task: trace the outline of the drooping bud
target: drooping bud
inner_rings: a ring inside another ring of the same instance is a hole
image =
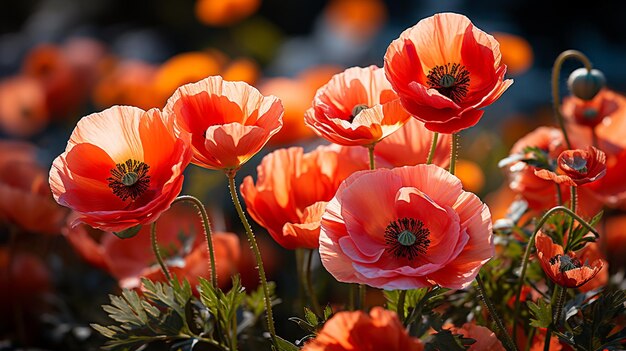
[[[583,100],[588,101],[594,98],[599,91],[606,85],[606,79],[603,73],[595,68],[589,71],[585,68],[579,68],[572,72],[569,77],[567,82],[570,92],[575,96]]]

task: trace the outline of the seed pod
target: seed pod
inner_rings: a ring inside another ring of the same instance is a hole
[[[590,100],[605,86],[606,82],[604,74],[600,71],[596,69],[589,71],[585,68],[579,68],[572,72],[569,77],[567,82],[570,92],[575,96],[586,101]]]

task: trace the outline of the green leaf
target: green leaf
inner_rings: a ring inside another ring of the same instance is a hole
[[[273,351],[274,350],[281,351],[299,351],[300,349],[294,344],[284,339],[279,336],[276,336],[276,338],[278,349],[277,349],[272,346]]]
[[[547,303],[544,299],[539,299],[537,304],[531,301],[527,301],[527,304],[534,318],[531,318],[530,325],[539,328],[547,328],[552,322],[552,311],[551,304]]]
[[[305,317],[309,324],[310,324],[314,326],[318,325],[319,321],[318,317],[308,308],[306,307],[304,307],[304,311]]]
[[[138,233],[142,227],[141,225],[139,225],[123,230],[119,232],[113,232],[116,236],[122,239],[126,239],[131,238],[138,234]]]
[[[449,330],[443,329],[434,335],[432,341],[425,345],[425,351],[438,351],[442,350],[451,351],[463,351],[467,350],[470,346],[476,342],[475,340],[470,338],[466,338],[459,334],[454,334]]]

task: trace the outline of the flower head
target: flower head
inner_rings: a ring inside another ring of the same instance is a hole
[[[460,180],[436,165],[417,165],[417,166],[357,172],[346,179],[340,186],[334,198],[330,201],[322,218],[320,238],[320,253],[323,265],[338,281],[360,283],[384,289],[411,289],[436,285],[456,289],[465,288],[470,284],[484,263],[494,255],[491,227],[491,217],[488,209],[475,194],[463,191]]]
[[[375,66],[363,67],[354,67],[334,76],[328,83],[317,91],[312,106],[305,114],[305,123],[322,137],[334,143],[346,146],[367,145],[374,144],[399,129],[411,116],[402,108],[397,96],[393,91],[381,68]]]
[[[493,331],[485,327],[477,325],[473,320],[472,322],[466,323],[461,327],[453,327],[452,332],[456,334],[460,334],[467,338],[475,339],[473,340],[477,341],[466,350],[470,351],[504,351],[506,350]]]
[[[429,130],[444,133],[453,133],[474,126],[484,114],[480,109],[496,101],[512,83],[512,80],[504,80],[506,66],[501,63],[501,55],[498,42],[490,35],[474,27],[470,20],[463,15],[451,13],[441,13],[422,20],[402,33],[399,38],[393,41],[388,48],[385,57],[385,72],[394,89],[400,97],[403,107],[418,119],[424,122]]]
[[[333,197],[340,183],[354,171],[366,169],[366,164],[353,159],[341,148],[333,146],[322,146],[306,154],[301,147],[293,147],[286,149],[279,149],[265,156],[257,168],[258,178],[255,184],[251,176],[245,178],[241,186],[241,192],[249,212],[253,219],[267,229],[276,242],[288,249],[303,247],[308,248],[317,248],[319,244],[320,221],[327,202]]]
[[[550,237],[540,231],[536,237],[535,245],[537,249],[537,254],[542,267],[547,276],[555,283],[568,288],[578,288],[593,278],[601,269],[603,265],[602,261],[597,259],[590,263],[581,261],[574,253],[564,253],[563,247],[554,243]]]
[[[567,118],[574,121],[578,124],[593,128],[603,122],[604,118],[616,112],[624,102],[619,95],[608,89],[602,89],[592,100],[587,101],[571,96],[564,99],[562,107],[563,115]]]
[[[75,222],[82,222],[99,229],[117,232],[139,225],[152,223],[167,209],[181,190],[183,181],[183,171],[190,161],[189,136],[184,133],[175,138],[172,130],[165,123],[157,109],[147,111],[127,106],[115,106],[104,111],[87,116],[79,121],[70,138],[65,151],[54,160],[50,174],[50,184],[54,198],[59,204],[71,208],[79,214]]]
[[[191,133],[192,163],[205,168],[229,171],[237,169],[263,148],[269,139],[282,128],[283,107],[279,99],[273,96],[263,96],[253,87],[243,82],[224,82],[220,76],[212,76],[197,82],[181,86],[169,99],[164,111],[169,121],[174,123],[177,131]]]
[[[535,170],[535,175],[543,179],[551,180],[559,184],[566,184],[572,186],[577,186],[592,182],[603,177],[606,173],[606,157],[603,151],[589,145],[586,149],[565,150],[559,156],[557,160],[558,169],[554,172],[545,169]]]
[[[379,307],[374,307],[368,315],[361,311],[347,312],[339,312],[326,322],[323,328],[314,339],[306,343],[302,351],[308,351],[377,350],[396,351],[421,351],[425,348],[419,339],[410,337],[395,312]]]

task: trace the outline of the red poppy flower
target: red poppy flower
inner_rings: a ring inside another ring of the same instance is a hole
[[[409,351],[422,351],[424,347],[421,341],[408,335],[407,331],[399,320],[396,313],[377,306],[373,308],[368,315],[361,311],[345,312],[339,312],[326,322],[324,326],[314,339],[306,343],[301,351],[321,351],[364,350]]]
[[[562,151],[557,160],[558,169],[554,172],[545,169],[535,170],[535,175],[543,179],[551,180],[559,184],[564,184],[572,186],[576,186],[592,182],[603,177],[606,173],[606,158],[605,153],[589,145],[585,150],[578,149]]]
[[[569,288],[578,288],[589,281],[602,269],[603,265],[602,261],[597,259],[589,263],[581,261],[574,253],[564,253],[563,247],[554,243],[551,238],[540,231],[536,237],[535,245],[537,250],[537,255],[544,271],[549,278],[558,285]]]
[[[339,74],[335,75],[328,83],[317,91],[312,107],[305,114],[305,123],[320,136],[334,143],[346,146],[365,146],[374,144],[399,129],[411,117],[401,106],[397,96],[393,91],[381,68],[375,66],[364,67],[352,67]]]
[[[0,130],[9,135],[25,138],[30,137],[39,133],[46,127],[49,121],[49,115],[46,103],[46,98],[44,88],[40,82],[34,78],[26,76],[17,76],[1,80],[0,83]]]
[[[269,139],[282,128],[283,107],[279,99],[273,96],[263,96],[253,87],[243,82],[226,82],[219,76],[212,76],[197,82],[181,86],[169,99],[164,111],[169,121],[173,123],[178,130],[191,133],[191,147],[193,151],[192,163],[205,168],[229,171],[238,169],[253,156],[262,149]]]
[[[491,226],[491,217],[488,209],[475,194],[463,191],[461,181],[446,170],[434,165],[417,165],[417,166],[357,172],[346,179],[340,186],[334,198],[330,201],[322,218],[320,238],[320,253],[323,265],[339,281],[365,284],[384,289],[411,289],[436,285],[456,289],[466,288],[477,275],[479,270],[494,254]]]
[[[82,222],[103,230],[118,232],[138,225],[152,223],[165,211],[180,192],[183,181],[183,171],[190,161],[189,136],[184,133],[175,138],[172,129],[165,124],[157,108],[146,112],[138,108],[126,106],[115,106],[101,112],[81,118],[71,136],[65,151],[54,160],[50,174],[50,184],[55,199],[59,204],[71,208],[80,214],[76,222]]]
[[[493,331],[485,327],[477,325],[473,320],[472,322],[466,323],[461,327],[455,327],[451,328],[451,331],[456,334],[460,334],[467,338],[475,339],[475,343],[470,346],[467,350],[470,351],[506,351],[502,344]]]
[[[592,100],[587,101],[571,96],[564,98],[562,108],[562,112],[565,117],[587,127],[594,128],[603,122],[604,118],[609,116],[616,112],[624,102],[620,100],[620,95],[606,88],[600,91]]]
[[[355,171],[367,169],[367,163],[352,159],[338,147],[328,146],[321,146],[306,154],[301,147],[294,147],[287,149],[279,149],[265,156],[257,168],[258,178],[255,185],[251,176],[245,178],[241,186],[241,192],[251,217],[269,231],[274,240],[287,249],[303,248],[317,248],[319,244],[320,221],[327,202],[333,197],[341,181]]]
[[[135,237],[123,240],[110,233],[94,231],[84,224],[73,227],[69,226],[65,229],[64,234],[77,253],[89,263],[106,271],[118,281],[120,287],[132,289],[140,288],[142,276],[157,281],[164,281],[165,277],[156,263],[150,240],[149,226],[144,226]],[[210,280],[210,269],[208,251],[202,226],[197,214],[191,207],[177,206],[163,213],[158,222],[157,233],[160,250],[171,273],[181,280],[186,278],[192,286],[198,285],[198,276]],[[236,234],[217,232],[212,235],[216,262],[218,281],[221,288],[229,285],[240,258],[239,238]]]
[[[514,81],[504,79],[506,66],[501,63],[501,55],[498,42],[490,35],[474,27],[471,21],[463,15],[452,13],[441,13],[422,20],[402,33],[399,38],[393,41],[388,48],[385,57],[385,72],[394,89],[400,97],[403,107],[410,113],[423,122],[429,130],[444,133],[454,133],[475,125],[483,115],[481,108],[489,105],[499,98]]]

